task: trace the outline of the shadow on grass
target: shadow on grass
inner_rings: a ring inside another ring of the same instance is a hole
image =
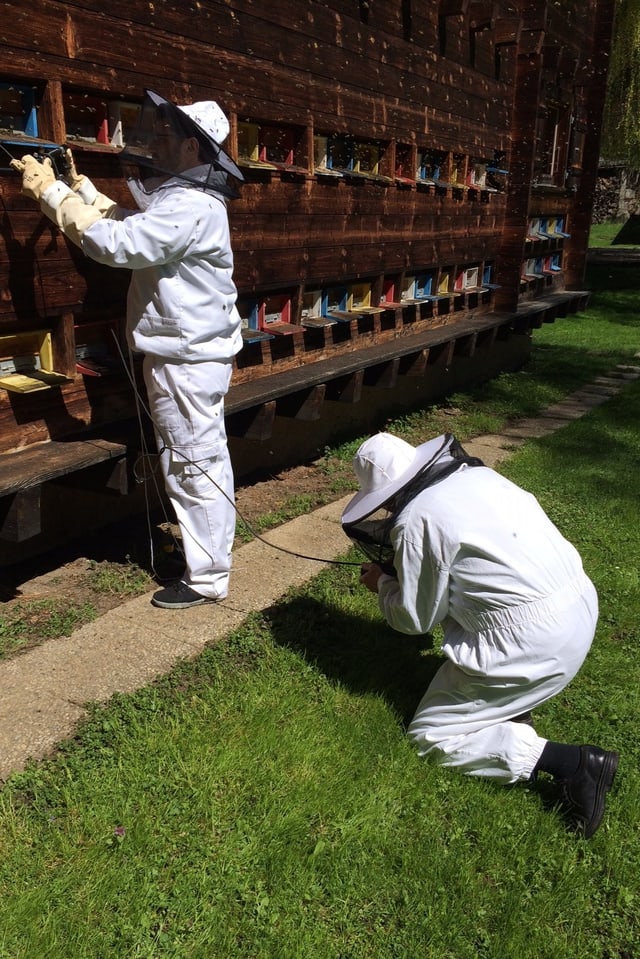
[[[596,294],[609,294],[621,291],[630,291],[637,292],[640,287],[640,269],[637,264],[629,265],[620,265],[609,263],[607,264],[590,264],[586,273],[585,280],[586,288]]]
[[[393,632],[385,623],[368,620],[331,607],[321,600],[308,596],[301,596],[269,610],[269,619],[274,641],[300,654],[323,673],[327,678],[357,694],[372,694],[381,696],[394,710],[406,726],[411,719],[420,699],[443,661],[442,657],[430,649],[430,636],[412,637]]]

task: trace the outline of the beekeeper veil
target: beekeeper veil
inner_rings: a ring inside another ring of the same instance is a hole
[[[131,192],[141,208],[147,206],[151,195],[170,179],[181,181],[186,185],[232,199],[239,195],[233,180],[242,182],[244,178],[238,167],[221,146],[229,132],[228,119],[215,101],[205,101],[179,106],[165,99],[152,91],[146,90],[137,125],[129,137],[120,157]],[[176,170],[174,160],[180,141],[195,137],[199,146],[199,160],[197,165],[188,170]]]
[[[344,510],[341,521],[344,532],[369,558],[391,572],[393,557],[391,531],[397,518],[408,503],[423,490],[441,481],[464,466],[483,466],[483,461],[467,454],[455,437],[450,434],[444,434],[416,447],[389,433],[380,433],[370,438],[361,445],[352,461],[360,488]]]

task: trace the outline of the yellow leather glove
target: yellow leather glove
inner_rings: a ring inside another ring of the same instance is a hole
[[[74,156],[70,148],[65,148],[65,155],[67,163],[67,171],[65,174],[64,179],[74,192],[78,192],[83,184],[88,179],[85,175],[77,173]]]
[[[72,190],[80,196],[86,204],[96,207],[102,214],[108,215],[118,206],[115,202],[103,194],[99,193],[92,181],[85,175],[78,173],[72,151],[68,147],[65,152],[68,167],[68,171],[64,178],[66,183],[70,186]]]
[[[68,147],[65,152],[68,167],[68,171],[64,178],[65,182],[70,186],[72,190],[80,196],[86,204],[92,205],[98,196],[98,191],[90,179],[84,175],[77,172],[72,151]]]
[[[95,206],[86,203],[78,193],[74,193],[69,186],[61,181],[56,181],[55,185],[46,191],[41,200],[41,211],[56,224],[69,239],[78,246],[82,248],[82,239],[86,230],[94,223],[103,218],[103,212]]]
[[[15,159],[11,161],[10,166],[22,174],[22,194],[39,202],[42,194],[46,189],[56,182],[56,177],[51,160],[47,157],[41,162],[31,155],[25,154],[21,160]]]
[[[47,156],[41,164],[35,157],[27,154],[20,160],[11,160],[11,166],[23,175],[22,193],[38,201],[42,212],[60,228],[65,235],[81,248],[84,231],[106,214],[102,203],[91,204],[78,192],[74,192],[68,184],[56,178],[51,161]],[[105,205],[115,209],[115,204],[98,193],[88,179],[84,176],[83,180],[90,185],[95,196],[105,201]],[[75,175],[76,183],[79,178],[76,170]]]

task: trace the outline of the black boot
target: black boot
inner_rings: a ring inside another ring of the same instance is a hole
[[[575,772],[562,781],[562,798],[561,803],[572,825],[587,838],[592,837],[600,825],[604,814],[606,796],[611,788],[617,769],[619,760],[618,753],[603,750],[598,747],[584,744],[580,749],[580,761]]]

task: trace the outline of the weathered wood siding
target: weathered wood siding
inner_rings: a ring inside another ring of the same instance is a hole
[[[233,383],[246,389],[254,380],[388,343],[391,358],[394,344],[405,336],[446,328],[452,340],[479,318],[515,314],[524,302],[581,288],[595,178],[613,0],[563,0],[562,4],[529,0],[433,0],[327,0],[155,2],[33,0],[29,7],[11,0],[2,4],[0,82],[35,86],[39,105],[39,136],[64,144],[72,97],[139,102],[145,86],[179,102],[215,98],[231,118],[230,152],[239,159],[239,124],[268,124],[295,132],[300,144],[290,171],[248,164],[240,198],[230,205],[236,281],[244,302],[277,292],[289,298],[293,334],[244,346]],[[65,385],[26,395],[0,390],[0,452],[118,421],[133,413],[130,387],[122,374],[88,377],[76,368],[77,347],[100,335],[112,346],[111,330],[122,330],[128,273],[98,266],[83,256],[19,192],[19,177],[5,169],[0,178],[0,336],[44,329],[51,333],[57,369],[69,377]],[[376,306],[388,282],[400,289],[407,276],[431,270],[436,284],[443,273],[476,268],[491,272],[490,289],[437,302],[410,304],[322,331],[300,326],[302,295],[309,290],[367,282]],[[470,167],[474,158],[508,168],[497,189],[439,186],[416,182],[416,157],[431,148]],[[318,176],[313,152],[315,136],[345,136],[381,147],[377,177]],[[119,202],[130,203],[115,149],[72,139],[78,167]],[[540,130],[557,115],[561,149],[546,176],[540,179]],[[573,115],[585,126],[579,170],[572,180],[566,176]],[[570,237],[530,238],[531,218],[569,225]],[[400,180],[396,166],[401,154],[407,160]]]

